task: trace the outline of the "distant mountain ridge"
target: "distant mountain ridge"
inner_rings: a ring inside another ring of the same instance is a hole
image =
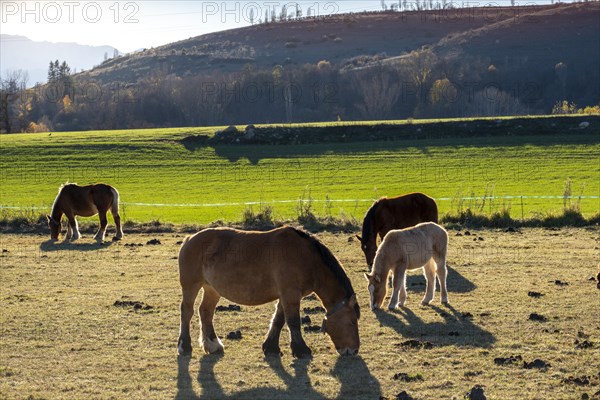
[[[33,86],[36,82],[46,83],[49,62],[53,60],[66,61],[73,71],[87,70],[101,63],[104,59],[105,53],[112,58],[116,49],[111,46],[92,46],[73,43],[65,43],[39,42],[31,40],[25,36],[0,34],[0,73],[3,78],[7,71],[22,70],[27,71],[29,76],[28,86]]]

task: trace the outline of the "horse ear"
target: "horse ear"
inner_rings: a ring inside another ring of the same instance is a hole
[[[369,283],[371,279],[370,280],[371,276],[367,273],[365,271],[364,276],[365,278]]]
[[[357,235],[355,235],[357,239],[361,242],[362,242],[362,240],[361,236]]]
[[[51,220],[51,219],[50,215],[46,215],[47,221],[50,222]]]

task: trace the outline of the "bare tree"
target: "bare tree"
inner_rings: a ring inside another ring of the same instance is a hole
[[[526,113],[523,106],[518,99],[494,86],[489,86],[478,92],[473,96],[473,100],[469,109],[469,114],[472,116],[491,116],[514,115],[520,115]]]
[[[396,74],[391,71],[376,67],[367,70],[354,77],[353,82],[362,98],[362,102],[355,105],[365,119],[384,119],[389,117],[400,96],[401,90]]]
[[[6,133],[10,133],[18,127],[14,126],[19,122],[24,123],[27,115],[23,115],[23,108],[20,103],[25,99],[20,94],[24,92],[27,86],[28,78],[28,72],[21,70],[7,71],[4,78],[0,78],[0,130]]]
[[[436,55],[430,50],[424,50],[422,51],[415,51],[403,59],[402,64],[401,64],[404,71],[408,76],[412,83],[415,89],[417,100],[417,109],[424,99],[423,93],[425,85],[430,78],[434,66],[437,60]]]
[[[559,62],[559,63],[555,65],[555,72],[559,80],[561,87],[561,99],[565,100],[566,96],[566,85],[568,68],[566,64],[562,62]]]

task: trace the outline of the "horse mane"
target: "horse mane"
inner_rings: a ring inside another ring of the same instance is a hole
[[[58,189],[58,193],[60,193],[65,187],[70,186],[75,186],[78,184],[76,183],[72,183],[67,181],[67,182],[64,183],[60,185]]]
[[[362,232],[362,237],[363,241],[369,240],[367,238],[373,236],[373,226],[372,222],[378,208],[381,204],[380,202],[387,199],[386,196],[375,201],[372,205],[368,210],[365,216],[363,221]]]
[[[67,182],[61,184],[58,189],[58,193],[53,202],[51,209],[51,214],[53,214],[55,210],[58,200],[61,196],[62,191],[65,187],[70,186],[74,186],[78,185],[75,183],[71,183],[67,181]]]
[[[314,236],[302,230],[292,227],[293,230],[301,237],[310,241],[319,253],[322,260],[331,271],[338,282],[343,285],[346,293],[346,298],[350,298],[355,292],[348,277],[337,258],[331,253],[331,251]]]

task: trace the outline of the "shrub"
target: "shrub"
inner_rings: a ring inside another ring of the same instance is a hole
[[[594,106],[588,106],[582,109],[579,109],[578,112],[579,114],[594,115],[600,115],[600,105],[596,105]]]
[[[575,104],[571,102],[571,103],[567,100],[562,100],[564,101],[559,101],[555,103],[552,110],[552,114],[559,115],[574,114],[577,112],[577,108],[576,104]]]
[[[246,228],[259,228],[257,229],[271,228],[275,226],[273,215],[273,207],[268,205],[262,205],[261,203],[258,213],[255,213],[252,206],[246,207],[242,214],[242,225]]]

